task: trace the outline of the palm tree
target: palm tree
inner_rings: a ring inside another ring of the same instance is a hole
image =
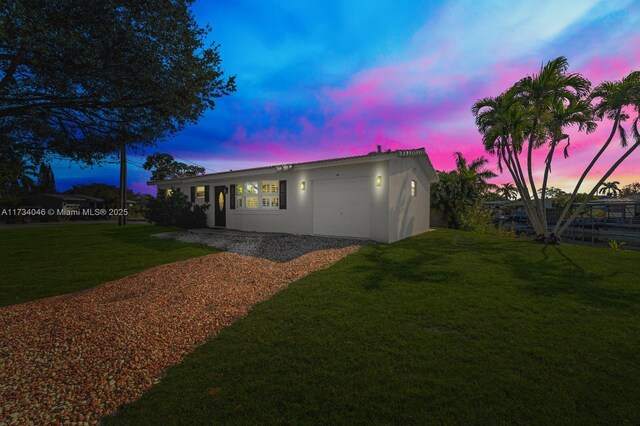
[[[468,163],[461,152],[455,152],[454,156],[456,159],[456,169],[458,173],[467,175],[474,184],[479,193],[483,194],[490,189],[496,188],[495,184],[488,183],[487,181],[498,176],[495,173],[485,167],[489,160],[482,156]]]
[[[497,193],[502,196],[505,200],[509,200],[516,199],[518,194],[518,190],[514,184],[509,182],[509,183],[502,184],[497,190]]]
[[[614,121],[608,138],[581,176],[554,229],[554,233],[559,236],[565,231],[596,192],[623,161],[631,155],[640,145],[640,132],[638,128],[640,115],[640,71],[634,71],[620,81],[612,82],[607,81],[595,88],[589,98],[598,103],[594,106],[594,115],[601,120],[605,117]],[[626,152],[615,162],[593,188],[588,195],[568,219],[564,221],[570,206],[575,200],[580,187],[589,172],[608,147],[617,132],[620,137],[620,144],[622,148],[626,148]],[[632,106],[638,114],[631,125],[632,136],[635,143],[629,147],[627,133],[622,123],[631,117],[625,113],[625,108]]]
[[[562,132],[564,128],[577,123],[581,131],[588,124],[587,131],[595,131],[595,126],[590,119],[591,115],[588,102],[584,101],[589,92],[591,84],[588,80],[578,73],[568,73],[568,60],[564,57],[558,57],[542,66],[539,74],[521,79],[513,88],[516,96],[531,115],[531,126],[528,130],[527,163],[527,172],[529,184],[534,197],[537,213],[544,226],[544,239],[549,238],[549,232],[546,226],[546,210],[544,206],[544,201],[546,194],[546,186],[555,149],[559,142],[569,137]],[[541,197],[538,197],[536,186],[533,175],[533,167],[532,154],[534,149],[540,148],[545,145],[549,145],[549,151],[546,158],[545,177],[543,181]]]
[[[611,196],[616,197],[620,194],[621,191],[619,187],[620,182],[618,181],[610,181],[612,182],[607,182],[603,184],[599,191],[600,194],[605,194],[605,192],[607,196]]]
[[[544,64],[539,74],[523,78],[512,87],[497,97],[481,99],[473,105],[472,109],[486,152],[497,155],[499,169],[506,165],[522,198],[528,217],[538,237],[547,241],[556,240],[566,229],[588,200],[613,172],[640,144],[640,132],[638,128],[638,118],[634,119],[631,129],[635,143],[629,147],[627,135],[622,123],[629,118],[627,106],[634,107],[636,112],[640,112],[640,72],[633,72],[619,82],[605,82],[590,93],[590,82],[581,75],[567,72],[568,66],[566,59],[561,57]],[[553,230],[549,232],[546,223],[546,211],[544,207],[552,162],[557,148],[564,143],[564,157],[568,156],[569,137],[565,129],[575,125],[579,131],[593,132],[596,127],[595,119],[601,120],[606,117],[614,121],[611,134],[582,175]],[[580,186],[591,169],[609,145],[616,133],[620,134],[621,146],[628,149],[600,180],[579,208],[566,220],[570,207],[575,200]],[[532,153],[534,149],[547,148],[542,184],[539,193],[533,175]],[[526,175],[519,157],[525,147],[527,152]]]
[[[478,129],[482,135],[483,144],[486,151],[493,155],[497,155],[499,172],[503,172],[503,166],[506,166],[514,181],[515,185],[519,192],[527,215],[537,235],[545,233],[545,227],[536,213],[518,156],[522,151],[526,130],[530,128],[531,114],[515,96],[513,88],[494,98],[488,97],[480,100],[473,105],[472,109]]]

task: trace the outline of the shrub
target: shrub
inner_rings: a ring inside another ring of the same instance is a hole
[[[199,228],[206,227],[206,211],[209,207],[209,204],[197,205],[189,201],[187,195],[175,189],[170,195],[149,199],[143,216],[150,222],[163,226],[175,226],[183,228]]]

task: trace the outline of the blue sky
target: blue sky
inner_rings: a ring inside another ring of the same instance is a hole
[[[137,191],[154,192],[145,184],[150,174],[139,167],[147,153],[168,152],[181,159],[205,166],[211,172],[270,164],[370,153],[380,143],[385,149],[425,147],[437,169],[453,168],[453,151],[461,151],[471,159],[484,153],[469,109],[477,98],[497,95],[520,78],[536,72],[543,62],[564,54],[569,60],[571,71],[583,73],[596,84],[608,79],[619,79],[640,66],[640,5],[631,1],[456,1],[452,2],[332,1],[317,2],[275,1],[269,2],[237,1],[199,1],[192,7],[198,22],[212,26],[211,40],[219,43],[225,72],[237,75],[238,92],[218,100],[215,110],[207,112],[200,122],[145,153],[131,153],[130,186]],[[575,134],[570,159],[553,171],[552,185],[567,188],[592,155],[608,126],[603,122],[601,130],[586,138]],[[65,190],[74,183],[100,182],[117,184],[118,168],[116,164],[84,169],[64,161],[53,163],[59,190]],[[640,154],[634,156],[611,178],[625,183],[640,179]],[[594,171],[604,170],[620,152],[613,150]],[[509,181],[505,174],[496,181]]]

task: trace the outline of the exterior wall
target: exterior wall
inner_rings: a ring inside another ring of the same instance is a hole
[[[186,183],[173,184],[189,197],[191,186],[209,185],[211,206],[207,212],[207,225],[213,228],[215,209],[214,190],[215,186],[239,184],[249,181],[276,180],[287,180],[287,209],[278,210],[262,209],[251,210],[247,209],[229,209],[230,194],[225,195],[226,213],[226,228],[231,229],[264,232],[277,232],[313,235],[313,197],[314,183],[320,180],[365,177],[371,182],[370,221],[370,237],[377,241],[388,242],[389,217],[388,212],[388,161],[372,162],[329,167],[307,168],[295,168],[289,171],[275,172],[268,170],[262,173],[246,174],[241,176],[220,178],[206,177]],[[157,187],[161,190],[171,188],[172,184],[161,184]],[[376,176],[382,176],[382,186],[376,186]],[[300,189],[301,181],[305,182],[305,190]],[[197,199],[196,204],[203,204],[205,200]]]
[[[389,243],[428,231],[430,216],[430,183],[422,169],[416,157],[398,158],[390,160],[389,165]],[[411,180],[416,180],[416,197],[411,196]]]

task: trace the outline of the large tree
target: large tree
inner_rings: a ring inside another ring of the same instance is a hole
[[[32,155],[53,152],[80,161],[91,163],[115,152],[124,144],[131,146],[145,146],[174,133],[199,119],[206,109],[215,107],[215,99],[235,91],[235,78],[224,78],[217,44],[205,43],[210,30],[197,24],[190,10],[193,0],[167,0],[149,1],[127,0],[14,0],[0,3],[0,133],[4,136],[1,142]]]
[[[145,162],[142,167],[147,170],[152,170],[151,180],[156,181],[201,175],[205,173],[205,168],[194,165],[189,165],[185,163],[176,161],[172,155],[164,153],[156,153],[147,157]]]
[[[640,134],[638,130],[638,116],[632,121],[631,130],[635,143],[629,144],[626,130],[622,124],[630,118],[629,107],[635,108],[636,113],[640,112],[640,72],[633,72],[619,82],[605,82],[591,91],[591,83],[580,74],[568,72],[568,62],[563,56],[543,65],[539,74],[523,78],[505,92],[494,98],[484,98],[475,103],[472,110],[486,150],[498,156],[500,170],[506,165],[522,198],[526,212],[539,240],[556,242],[587,202],[610,175],[640,144]],[[564,142],[564,156],[568,158],[569,136],[565,132],[570,126],[589,133],[595,130],[597,122],[606,118],[612,122],[612,128],[609,136],[591,162],[582,173],[555,226],[550,230],[547,224],[545,202],[551,167],[557,148]],[[578,192],[587,175],[610,144],[616,134],[620,134],[621,146],[627,149],[584,198],[578,208],[570,207],[578,198]],[[542,184],[534,179],[533,151],[541,149],[546,151]]]

